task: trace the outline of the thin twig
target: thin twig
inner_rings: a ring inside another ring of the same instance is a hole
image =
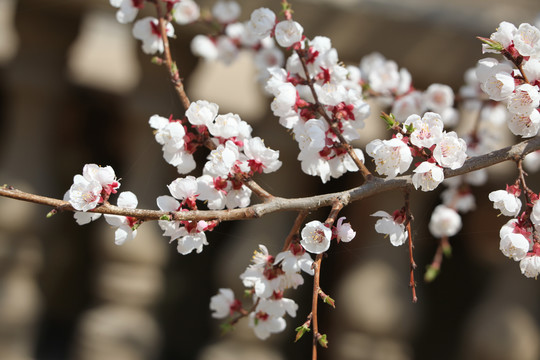
[[[323,254],[318,254],[313,265],[314,271],[314,277],[312,299],[312,325],[313,335],[312,356],[312,360],[317,360],[317,345],[321,336],[318,327],[318,314],[317,310],[318,306],[318,300],[321,288],[320,287],[320,274]],[[346,205],[343,199],[338,198],[334,200],[331,210],[324,224],[329,228],[331,228],[335,221],[339,213],[343,208]]]
[[[323,254],[318,254],[313,264],[314,272],[313,290],[312,299],[312,320],[311,324],[313,332],[312,353],[312,360],[317,360],[317,336],[319,335],[318,328],[318,315],[317,311],[318,305],[318,297],[319,299],[318,291],[320,287],[320,272]]]
[[[168,21],[164,18],[160,4],[157,1],[155,4],[158,17],[161,36],[164,48],[165,63],[169,72],[170,78],[179,97],[185,110],[189,109],[190,101],[186,93],[184,88],[182,79],[180,77],[176,62],[173,61],[171,54],[170,47],[167,34],[167,25]]]
[[[414,271],[417,267],[414,259],[413,252],[414,245],[413,244],[411,227],[412,215],[410,207],[410,193],[407,189],[405,192],[405,200],[406,222],[406,226],[408,233],[408,247],[409,253],[410,271],[410,275],[409,286],[412,292],[412,299],[413,303],[416,303],[418,299],[416,293],[416,284],[414,276]]]
[[[291,229],[285,241],[282,251],[287,251],[292,243],[294,238],[298,236],[299,231],[304,222],[305,219],[309,213],[309,212],[304,210],[299,212]]]

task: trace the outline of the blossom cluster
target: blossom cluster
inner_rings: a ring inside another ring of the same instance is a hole
[[[295,318],[298,306],[294,300],[284,297],[284,291],[289,288],[296,288],[304,282],[301,270],[313,276],[314,272],[312,268],[313,260],[299,244],[293,244],[288,250],[278,253],[275,257],[269,254],[267,248],[263,245],[259,245],[260,251],[255,251],[252,262],[240,276],[243,284],[252,298],[254,305],[247,315],[249,319],[249,326],[253,328],[255,335],[259,338],[264,340],[274,333],[282,332],[286,327],[285,314]],[[233,316],[242,309],[240,301],[234,298],[234,292],[230,289],[220,289],[218,294],[211,298],[210,305],[213,318],[224,318]]]
[[[409,169],[414,157],[422,158],[421,162],[417,163],[412,178],[414,187],[423,191],[430,191],[436,188],[444,179],[443,168],[457,169],[462,166],[467,157],[466,151],[467,147],[466,142],[453,131],[447,132],[443,130],[444,124],[440,115],[432,112],[426,112],[423,117],[415,114],[409,116],[401,126],[389,116],[384,119],[399,131],[389,140],[376,139],[367,144],[366,151],[374,159],[377,173],[393,178]]]
[[[500,243],[499,247],[502,253],[515,261],[519,261],[521,271],[525,276],[536,278],[540,272],[540,246],[537,233],[540,228],[540,205],[539,196],[531,191],[526,190],[528,200],[526,205],[526,209],[522,212],[522,203],[520,199],[522,191],[518,181],[515,185],[507,186],[505,190],[497,190],[490,193],[489,198],[493,203],[493,207],[500,211],[501,215],[507,216],[512,218],[500,229]]]
[[[219,105],[202,100],[191,103],[186,112],[186,117],[181,120],[154,115],[149,120],[150,126],[155,129],[155,139],[162,147],[164,159],[172,165],[177,167],[178,173],[185,174],[195,169],[193,154],[200,146],[205,145],[213,149],[208,156],[201,177],[190,176],[176,179],[168,187],[171,195],[158,196],[157,205],[163,211],[170,212],[190,210],[197,210],[196,200],[204,201],[209,209],[215,210],[247,207],[250,203],[252,191],[243,181],[258,173],[272,173],[280,168],[279,152],[266,147],[262,138],[251,136],[251,127],[237,115],[231,113],[218,115]],[[158,221],[166,237],[170,235],[171,241],[178,240],[178,251],[184,255],[194,251],[201,252],[204,245],[208,245],[204,231],[211,230],[218,224],[214,221],[172,221],[168,219]]]
[[[328,227],[316,220],[307,223],[301,232],[301,241],[292,243],[287,250],[278,253],[275,257],[270,255],[265,245],[259,245],[260,251],[255,252],[251,263],[239,277],[242,281],[253,301],[253,307],[248,311],[244,312],[240,301],[234,297],[232,289],[219,289],[218,294],[212,297],[210,303],[210,308],[213,312],[212,316],[216,318],[223,318],[232,317],[237,313],[249,317],[249,326],[253,328],[255,335],[259,338],[264,340],[272,334],[283,331],[286,327],[285,314],[295,318],[298,305],[291,299],[284,297],[284,291],[290,288],[295,289],[305,281],[300,273],[304,272],[314,276],[313,261],[309,253],[319,254],[329,250],[331,240],[348,242],[352,240],[356,234],[352,229],[349,223],[344,223],[345,218],[341,217],[332,228]]]
[[[111,194],[115,194],[120,185],[112,166],[101,167],[96,164],[86,164],[83,168],[83,172],[74,176],[73,183],[69,190],[64,194],[64,201],[68,201],[73,208],[77,210],[74,214],[74,218],[79,225],[84,225],[99,218],[101,213],[88,212],[100,205],[107,203]],[[120,245],[136,236],[136,229],[140,225],[140,221],[134,218],[125,216],[105,214],[105,219],[110,225],[117,228],[115,232],[115,244]],[[118,206],[123,208],[132,209],[136,208],[138,201],[136,195],[130,191],[126,191],[119,194],[117,202]]]
[[[164,49],[164,44],[162,38],[162,34],[160,20],[154,17],[148,16],[135,21],[132,30],[132,35],[142,42],[142,51],[147,54],[163,53]],[[168,2],[168,6],[174,20],[178,24],[183,25],[198,21],[200,14],[200,10],[198,5],[192,0],[183,0],[179,2]],[[138,14],[140,9],[144,8],[146,0],[110,0],[110,4],[117,9],[116,18],[119,23],[126,24],[133,22]],[[165,34],[169,37],[174,37],[174,28],[170,22],[164,22]]]
[[[483,51],[489,53],[498,53],[504,56],[505,60],[501,62],[494,58],[484,58],[479,61],[476,73],[483,91],[493,100],[505,103],[507,108],[511,115],[507,121],[508,128],[514,134],[525,138],[535,136],[540,128],[540,113],[538,109],[540,102],[540,94],[539,90],[540,80],[540,29],[525,22],[518,27],[508,22],[501,22],[496,32],[491,35],[489,39],[483,38]]]
[[[445,125],[450,126],[455,125],[458,119],[457,110],[453,107],[455,98],[453,90],[447,85],[435,83],[430,85],[424,92],[415,88],[412,83],[412,77],[408,70],[404,68],[400,69],[395,61],[387,59],[380,53],[375,52],[363,57],[358,68],[350,66],[349,69],[355,72],[360,83],[378,102],[385,106],[391,105],[391,112],[399,122],[403,122],[412,114],[422,114],[428,111],[439,113]]]

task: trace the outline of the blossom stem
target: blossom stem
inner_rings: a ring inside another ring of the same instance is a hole
[[[318,311],[317,313],[319,295],[321,291],[320,284],[320,273],[323,253],[316,255],[316,259],[313,264],[314,272],[314,277],[312,299],[312,327],[313,333],[312,356],[312,360],[317,360],[317,345],[321,336],[318,330]],[[330,228],[331,228],[341,210],[346,205],[343,200],[338,198],[333,201],[332,208],[324,224]]]
[[[167,22],[162,13],[161,7],[159,3],[155,2],[156,9],[159,21],[159,25],[161,34],[161,40],[163,41],[164,49],[165,63],[168,69],[170,78],[179,97],[182,103],[183,107],[187,110],[190,104],[190,101],[185,91],[182,79],[180,77],[176,62],[173,61],[171,54],[170,47],[167,34]]]
[[[318,254],[313,264],[314,272],[313,292],[312,297],[312,320],[311,324],[313,332],[312,355],[312,360],[317,360],[317,349],[318,321],[318,315],[317,311],[320,285],[320,272],[323,254]]]
[[[413,303],[417,302],[416,288],[416,284],[414,276],[414,271],[417,267],[413,255],[413,249],[414,247],[412,238],[411,223],[413,219],[412,214],[410,208],[410,193],[407,189],[405,192],[406,224],[408,235],[408,244],[410,267],[410,274],[409,287],[411,287],[412,295],[412,299]]]
[[[432,263],[428,267],[425,277],[425,282],[430,282],[434,280],[438,274],[440,270],[442,264],[443,258],[443,247],[448,244],[448,237],[442,237],[439,241],[439,243],[433,258]]]
[[[361,160],[357,156],[353,148],[342,135],[337,122],[333,121],[326,112],[323,106],[320,102],[314,87],[313,80],[309,74],[303,50],[298,50],[297,48],[296,52],[301,62],[307,81],[307,83],[314,99],[317,110],[322,117],[326,120],[334,134],[339,140],[341,144],[346,150],[360,170],[360,172],[365,181],[371,180],[374,177]]]
[[[298,239],[298,234],[303,224],[305,219],[309,213],[309,212],[305,210],[301,210],[298,214],[292,227],[285,241],[282,251],[287,251],[290,247],[292,243],[295,238]]]

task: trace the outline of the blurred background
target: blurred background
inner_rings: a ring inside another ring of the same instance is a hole
[[[243,293],[239,276],[261,243],[277,254],[296,216],[291,213],[274,214],[257,220],[222,224],[209,235],[209,243],[201,254],[179,255],[154,223],[143,224],[135,240],[120,247],[114,245],[114,231],[102,221],[79,227],[68,212],[46,219],[48,208],[0,198],[0,360],[89,359],[141,360],[145,359],[252,360],[308,358],[312,347],[309,335],[294,344],[294,329],[303,323],[310,311],[311,278],[290,296],[301,305],[296,318],[287,318],[287,331],[262,343],[242,321],[232,333],[220,337],[219,322],[210,318],[209,299],[222,286]],[[184,111],[169,82],[165,69],[151,64],[131,35],[131,25],[118,25],[108,0],[0,0],[0,182],[32,193],[61,198],[85,163],[112,165],[122,182],[121,190],[137,193],[140,208],[156,209],[155,197],[168,194],[166,186],[177,177],[175,169],[164,162],[147,120],[152,114],[182,116]],[[441,276],[431,285],[423,281],[424,268],[431,263],[437,244],[426,228],[432,211],[439,201],[439,191],[412,195],[419,303],[412,304],[408,285],[409,265],[406,247],[395,248],[373,230],[375,220],[368,216],[378,210],[390,212],[403,206],[401,192],[385,194],[349,206],[343,211],[357,232],[356,240],[332,248],[323,263],[322,288],[336,300],[336,310],[320,304],[320,330],[328,335],[330,349],[321,350],[319,359],[419,359],[540,359],[539,283],[521,276],[518,264],[505,258],[498,249],[500,226],[505,223],[487,201],[487,194],[515,180],[516,170],[506,164],[493,169],[490,182],[477,190],[477,211],[465,218],[462,233],[451,239],[454,255],[444,261]],[[411,71],[414,85],[422,90],[432,83],[449,84],[456,92],[463,83],[463,73],[482,57],[480,43],[474,36],[489,36],[503,19],[517,24],[535,21],[540,8],[537,0],[430,1],[426,0],[293,0],[294,18],[302,24],[307,37],[328,36],[345,64],[358,64],[362,57],[376,50]],[[277,173],[255,178],[261,185],[277,196],[296,197],[351,188],[359,183],[358,174],[349,174],[322,187],[319,180],[300,172],[296,144],[269,111],[269,101],[253,78],[256,72],[249,54],[244,54],[231,66],[197,60],[189,52],[190,40],[203,26],[177,27],[172,47],[191,100],[203,99],[219,103],[220,113],[237,112],[271,148],[280,150],[283,168]],[[377,136],[384,137],[384,127],[375,115],[361,135],[360,147]],[[253,9],[264,6],[279,12],[279,1],[240,1],[245,21]],[[326,211],[309,215],[311,219],[325,219]],[[199,5],[210,7],[213,1],[199,1]],[[531,175],[530,184],[538,183],[538,176]]]

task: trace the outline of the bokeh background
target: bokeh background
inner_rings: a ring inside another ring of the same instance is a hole
[[[79,227],[68,213],[45,219],[48,208],[1,198],[0,203],[0,360],[52,359],[96,359],[133,360],[154,359],[241,360],[308,359],[311,347],[309,335],[294,345],[294,328],[302,324],[310,310],[311,279],[291,295],[301,304],[296,319],[287,318],[287,330],[265,342],[258,341],[244,322],[227,336],[220,336],[219,322],[210,318],[209,299],[221,287],[232,287],[238,295],[243,291],[239,277],[260,243],[265,244],[273,254],[280,250],[296,214],[278,213],[256,220],[221,224],[209,237],[210,244],[201,254],[181,255],[161,235],[156,223],[143,224],[135,240],[121,247],[113,245],[113,230],[102,221]],[[85,163],[111,164],[123,180],[121,189],[136,192],[141,208],[156,208],[155,197],[167,194],[166,185],[176,178],[175,169],[165,163],[147,122],[152,114],[183,116],[183,110],[162,67],[152,65],[131,36],[131,26],[118,24],[108,0],[0,0],[0,182],[31,192],[61,198]],[[351,205],[343,211],[357,232],[355,241],[332,248],[323,263],[322,288],[336,300],[337,309],[320,305],[320,329],[329,335],[330,349],[320,351],[320,359],[361,360],[449,359],[540,359],[539,283],[520,275],[518,264],[505,258],[498,250],[498,231],[504,221],[487,201],[487,193],[515,180],[516,170],[506,164],[493,169],[489,183],[477,190],[477,211],[466,218],[461,234],[452,239],[453,255],[434,284],[424,283],[423,273],[437,246],[426,227],[440,191],[412,196],[419,303],[412,305],[408,281],[408,255],[405,247],[395,248],[373,230],[375,220],[368,216],[378,210],[392,211],[402,206],[402,193],[388,193]],[[304,26],[306,36],[330,36],[344,64],[358,64],[361,57],[377,50],[411,72],[415,86],[422,89],[433,83],[449,84],[457,91],[463,83],[463,73],[482,56],[477,36],[489,36],[503,19],[517,24],[536,21],[540,6],[537,0],[471,0],[467,1],[389,0],[296,0],[294,18]],[[298,169],[296,144],[269,111],[269,101],[254,80],[254,64],[246,52],[231,66],[200,61],[189,54],[189,41],[203,26],[178,27],[172,46],[190,98],[218,102],[221,113],[237,112],[271,148],[279,149],[284,165],[280,172],[255,179],[273,194],[286,197],[306,196],[357,186],[359,175],[349,174],[324,186]],[[279,11],[279,1],[240,1],[245,21],[253,9],[263,6]],[[368,124],[359,145],[385,133],[376,116]],[[309,215],[312,219],[323,219],[323,211]],[[530,182],[534,188],[539,179],[531,174]],[[211,6],[213,1],[200,1],[201,6]]]

